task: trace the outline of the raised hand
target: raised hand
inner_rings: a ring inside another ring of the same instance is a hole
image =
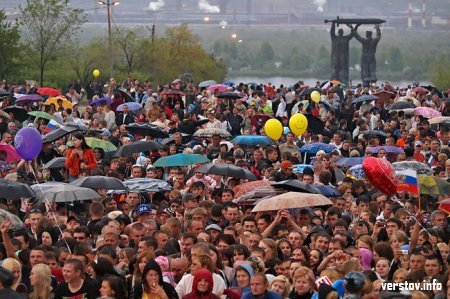
[[[6,217],[3,221],[1,225],[0,230],[3,233],[8,233],[11,223],[11,219],[10,219]]]

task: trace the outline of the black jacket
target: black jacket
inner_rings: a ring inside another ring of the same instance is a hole
[[[169,299],[178,299],[178,295],[176,291],[173,286],[168,283],[164,282],[163,279],[162,272],[160,266],[152,259],[153,260],[149,260],[145,267],[142,276],[144,280],[149,270],[155,270],[159,275],[159,285],[162,287],[166,294]],[[141,299],[144,291],[144,285],[147,283],[144,281],[140,284],[135,285],[134,290],[134,299]]]
[[[120,125],[125,124],[127,125],[134,122],[134,118],[131,114],[127,114],[125,117],[125,121],[123,113],[120,113],[116,118],[116,122],[117,126],[122,126]]]

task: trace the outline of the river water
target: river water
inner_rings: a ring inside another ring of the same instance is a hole
[[[234,77],[227,77],[227,81],[231,81],[237,84],[242,83],[240,82],[247,83],[268,84],[269,82],[273,85],[277,87],[281,85],[288,86],[294,85],[296,83],[301,80],[306,84],[310,86],[314,86],[317,81],[323,82],[324,80],[313,78],[305,78],[283,77],[267,77],[265,78],[248,76],[240,76]],[[412,81],[407,81],[401,80],[403,81],[389,81],[393,86],[397,86],[406,87],[412,84]],[[359,80],[355,80],[351,82],[353,86],[354,86],[362,82]],[[422,85],[428,85],[432,83],[425,81],[422,82],[418,82]],[[378,84],[385,82],[379,79]]]

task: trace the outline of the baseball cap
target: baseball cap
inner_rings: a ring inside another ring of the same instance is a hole
[[[138,206],[137,211],[137,215],[141,215],[145,213],[151,213],[152,211],[152,207],[151,209],[150,205],[146,204],[142,204]]]
[[[70,223],[73,219],[74,220],[78,223],[80,223],[79,219],[77,217],[73,216],[69,216],[67,219],[66,223]]]
[[[293,166],[292,162],[291,162],[287,160],[286,160],[282,162],[281,165],[281,169],[285,169],[292,168]]]
[[[222,232],[222,228],[219,225],[215,224],[211,224],[209,225],[204,229],[207,231],[212,229],[214,230],[218,230],[216,231]]]
[[[108,130],[104,130],[100,135],[103,137],[110,137],[111,135],[110,131]]]
[[[421,141],[415,141],[414,143],[414,147],[421,146],[423,145]]]
[[[196,201],[196,198],[194,194],[192,193],[187,193],[185,194],[184,194],[182,198],[182,202],[184,203],[190,200],[192,200]]]

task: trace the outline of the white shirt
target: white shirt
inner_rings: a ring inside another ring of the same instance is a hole
[[[192,274],[185,274],[175,288],[179,298],[181,298],[192,291],[192,289],[194,277]],[[224,289],[226,289],[226,287],[225,283],[223,279],[219,274],[213,273],[213,288],[212,293],[216,294],[223,294]]]

